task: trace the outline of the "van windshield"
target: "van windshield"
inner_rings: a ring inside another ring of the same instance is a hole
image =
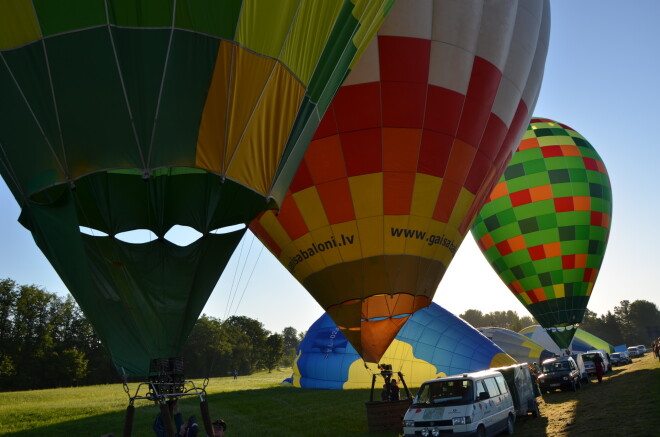
[[[472,381],[468,379],[461,379],[459,380],[435,381],[422,385],[415,399],[415,405],[456,405],[469,404],[474,402],[474,393]]]

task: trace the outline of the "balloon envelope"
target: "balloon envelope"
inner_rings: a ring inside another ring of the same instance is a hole
[[[512,160],[475,221],[472,232],[479,247],[502,280],[563,350],[568,346],[575,331],[573,327],[582,321],[603,259],[609,234],[612,210],[612,194],[608,175],[602,160],[594,148],[583,136],[568,126],[549,119],[533,118]]]
[[[538,96],[547,49],[549,25],[549,3],[541,0],[523,3],[398,1],[362,58],[345,81],[321,123],[278,213],[266,212],[249,227],[338,324],[342,332],[365,360],[377,363],[400,328],[415,311],[429,305],[439,283],[475,216],[504,168],[526,126]]]
[[[249,221],[270,202],[276,206],[282,199],[313,132],[356,55],[363,50],[390,7],[389,1],[267,2],[235,1],[219,2],[91,0],[76,3],[76,9],[64,13],[48,2],[1,2],[0,11],[0,172],[22,208],[21,223],[26,226],[96,329],[122,374],[147,375],[150,359],[176,356],[245,229],[221,235],[210,234],[216,229]],[[169,243],[163,236],[175,225],[190,226],[203,236],[185,248]],[[135,229],[150,230],[156,238],[141,245],[123,243],[114,236]],[[90,228],[96,237],[80,234],[79,226]]]
[[[407,386],[419,386],[425,381],[438,377],[476,371],[513,364],[515,360],[506,354],[496,345],[464,321],[433,302],[409,318],[383,356],[381,361],[392,365],[393,371],[403,372]],[[365,363],[328,314],[324,313],[308,330],[297,351],[298,356],[294,365],[293,385],[298,387],[330,389],[371,388],[373,372],[379,372],[375,365]]]
[[[493,327],[476,328],[480,332],[492,341],[505,352],[519,363],[535,363],[540,364],[543,360],[551,358],[556,354],[545,348],[530,338],[520,333],[503,328]]]
[[[576,329],[573,339],[567,348],[560,349],[546,330],[539,325],[534,325],[520,330],[520,334],[542,345],[555,354],[563,355],[565,349],[569,349],[572,353],[579,352],[586,352],[590,350],[604,350],[608,352],[614,352],[614,347],[606,341],[580,328]]]

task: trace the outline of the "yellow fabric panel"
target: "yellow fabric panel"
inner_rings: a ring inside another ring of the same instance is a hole
[[[436,373],[436,366],[415,357],[411,345],[396,339],[390,344],[380,361],[385,363],[392,364],[392,368],[396,371],[402,372],[405,376],[405,380],[408,387],[419,387],[423,382],[440,377],[446,376],[445,372]],[[343,384],[343,389],[363,388],[371,388],[372,374],[380,372],[375,363],[365,363],[362,359],[358,359],[351,364],[349,369],[347,381]],[[380,384],[382,387],[382,379],[377,379]],[[399,384],[403,394],[403,384]],[[369,368],[364,368],[366,364]]]
[[[459,227],[473,203],[476,196],[464,187],[462,187],[449,219],[448,224],[456,228],[460,228]]]
[[[257,107],[254,112],[239,146],[227,170],[227,176],[265,195],[269,192],[285,147],[299,108],[305,94],[305,89],[285,68],[277,64],[270,78]]]
[[[433,237],[435,242],[431,247],[433,250],[433,255],[430,257],[441,262],[446,266],[448,266],[454,256],[464,237],[456,228],[441,222],[433,221],[429,232]],[[443,244],[445,237],[455,248],[453,254],[448,247]]]
[[[342,261],[343,262],[353,261],[361,258],[361,250],[358,238],[358,229],[356,221],[350,221],[330,226],[337,240],[342,240],[342,246],[339,248]]]
[[[361,251],[361,257],[365,258],[383,254],[384,247],[383,242],[383,234],[384,230],[382,217],[368,217],[357,220],[358,232],[357,242],[359,242]]]
[[[540,359],[541,352],[545,349],[536,343],[530,340],[529,341],[525,340],[522,344],[523,347],[526,347],[530,349],[528,356],[530,358]]]
[[[364,217],[382,216],[383,212],[383,173],[374,173],[350,177],[349,184],[354,206],[356,219],[366,218]]]
[[[384,217],[384,232],[383,236],[384,250],[384,254],[391,255],[404,253],[406,245],[407,238],[401,236],[397,237],[392,235],[392,229],[409,229],[409,216],[399,215],[389,215]]]
[[[244,0],[237,29],[236,42],[259,54],[275,58],[279,58],[284,43],[299,5],[299,0],[279,0],[275,1],[265,0]]]
[[[563,298],[565,297],[565,293],[564,284],[554,284],[553,287],[555,298]]]
[[[231,82],[231,63],[232,53],[235,45],[226,41],[221,41],[212,78],[201,119],[197,145],[196,160],[196,166],[224,175],[227,156],[225,155],[227,107],[228,95],[228,86]],[[234,143],[232,151],[236,148]]]
[[[342,3],[337,1],[312,1],[308,0],[301,2],[289,35],[279,58],[294,74],[307,87],[334,26],[338,15],[342,7]]]
[[[292,194],[292,195],[308,229],[311,231],[324,227],[328,227],[329,223],[322,202],[314,185],[313,186]]]
[[[316,230],[311,231],[312,239],[318,252],[316,256],[320,256],[323,258],[324,266],[334,265],[342,262],[340,250],[340,244],[342,244],[341,237],[337,238],[333,232],[331,226],[327,226]]]
[[[282,250],[281,257],[287,249],[293,242],[276,217],[274,213],[270,212],[266,212],[259,220],[260,224],[267,230],[269,235]]]
[[[364,0],[350,0],[354,2],[353,16],[361,23],[352,39],[354,45],[357,49],[357,53],[351,63],[350,68],[352,70],[358,61],[385,19],[385,15],[389,10],[393,2],[388,0],[380,2],[375,2]],[[368,26],[363,26],[365,22],[371,24]]]
[[[415,179],[411,208],[411,214],[423,217],[432,217],[436,204],[437,199],[441,188],[443,179],[438,177],[420,173],[417,173]]]
[[[545,146],[558,145],[576,145],[572,137],[568,136],[553,135],[549,136],[538,137],[537,139],[541,147]]]
[[[288,267],[291,259],[297,257],[302,252],[307,252],[312,246],[314,242],[310,233],[308,233],[297,239],[290,245],[284,248],[280,257],[280,261],[283,265]],[[315,255],[302,260],[303,261],[296,264],[293,274],[301,283],[311,274],[324,267],[325,267],[320,256]]]
[[[37,40],[41,38],[41,32],[34,11],[34,7],[31,1],[23,0],[2,0],[2,14],[0,14],[0,50],[18,47]]]
[[[504,353],[497,353],[492,359],[490,364],[490,368],[495,368],[508,366],[513,364],[517,364],[516,360],[509,355]]]
[[[302,351],[298,351],[298,353],[295,360],[294,359],[293,368],[293,386],[296,387],[301,388],[301,382],[300,384],[301,374],[299,368],[297,365],[298,360],[299,360],[302,355]]]
[[[226,123],[228,129],[226,141],[223,172],[226,172],[242,140],[248,125],[262,96],[263,90],[266,86],[275,66],[275,61],[255,55],[242,48],[236,46],[233,51],[231,82],[218,82],[225,79],[222,75],[214,76],[212,80],[212,87],[219,87],[228,86],[229,104],[228,114],[231,118],[227,120],[215,120],[215,123]],[[219,95],[211,97],[218,100],[223,96]]]
[[[590,284],[589,282],[588,288],[586,294],[586,296],[590,296],[593,290],[595,283],[596,282],[591,282]]]
[[[528,296],[526,292],[523,292],[517,295],[517,296],[520,301],[525,305],[529,305],[533,302],[532,301]]]

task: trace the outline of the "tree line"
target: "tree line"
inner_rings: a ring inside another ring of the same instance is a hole
[[[0,279],[0,391],[34,389],[70,386],[115,383],[122,381],[107,351],[71,295],[64,298],[33,285],[20,285],[10,279]],[[295,357],[297,347],[304,335],[292,327],[285,328],[282,333],[272,333],[264,328],[262,322],[243,316],[233,316],[223,320],[202,315],[196,323],[184,347],[183,355],[186,378],[198,378],[227,376],[236,371],[241,375],[247,375],[260,370],[272,370],[278,366],[291,366]]]
[[[580,328],[598,337],[614,346],[625,344],[629,346],[643,344],[648,346],[660,336],[660,311],[655,303],[644,300],[636,300],[632,302],[624,300],[612,310],[603,315],[599,316],[594,312],[587,309],[583,321],[579,324]],[[471,309],[458,316],[476,328],[487,327],[501,327],[517,332],[528,326],[538,323],[529,316],[520,317],[515,311],[497,311],[485,314],[478,310]]]

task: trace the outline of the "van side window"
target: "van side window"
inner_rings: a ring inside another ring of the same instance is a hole
[[[495,380],[495,378],[486,378],[485,380],[484,378],[484,383],[489,394],[491,398],[492,397],[500,395],[500,391],[497,384]]]
[[[476,383],[476,395],[479,396],[479,394],[483,392],[487,392],[487,390],[483,383],[483,380],[477,380]]]
[[[506,383],[503,377],[501,376],[496,376],[496,379],[495,377],[498,386],[501,393],[504,394],[508,392],[508,388]]]

